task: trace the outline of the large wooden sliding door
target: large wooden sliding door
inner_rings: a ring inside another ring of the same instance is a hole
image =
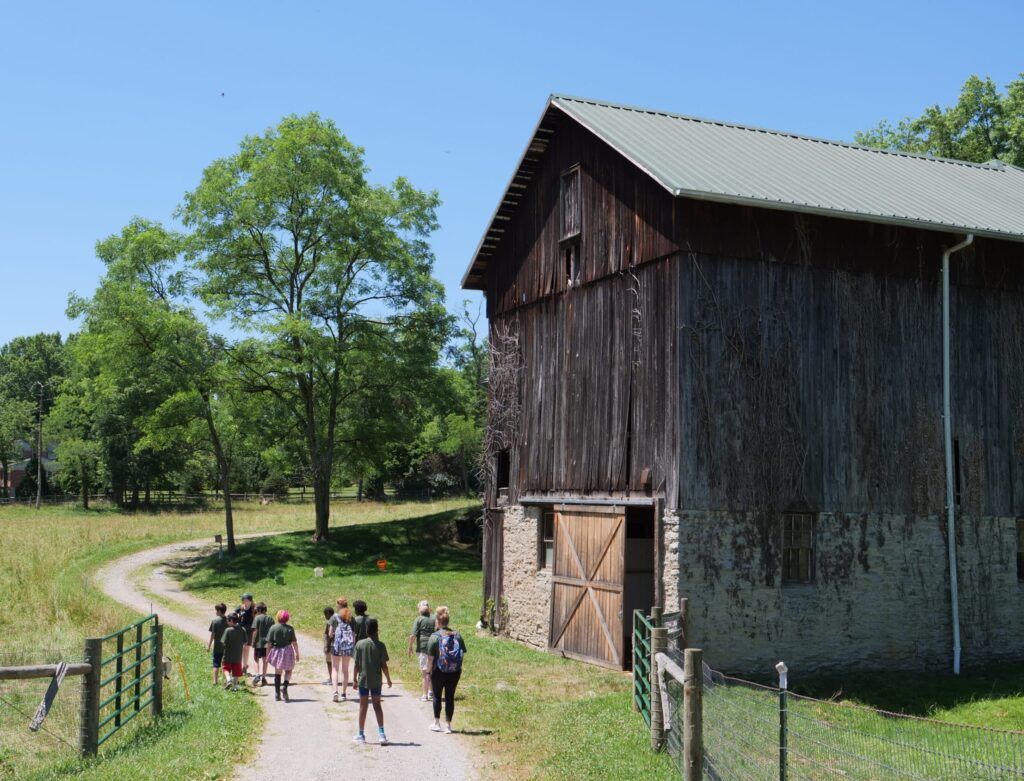
[[[625,522],[624,514],[581,510],[555,512],[554,555],[552,584],[550,648],[571,656],[618,669],[623,668],[622,621],[624,578]]]

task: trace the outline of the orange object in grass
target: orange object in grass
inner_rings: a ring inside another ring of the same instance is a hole
[[[386,571],[387,562],[386,559],[379,559],[377,562],[377,567],[380,572]]]

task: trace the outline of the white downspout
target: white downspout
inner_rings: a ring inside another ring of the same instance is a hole
[[[950,299],[949,270],[950,256],[970,245],[974,239],[974,234],[967,234],[965,240],[945,250],[942,259],[942,308],[943,348],[943,412],[946,488],[946,504],[948,551],[951,605],[951,618],[953,634],[953,674],[960,675],[961,647],[958,596],[957,558],[956,554],[954,488],[951,403]]]

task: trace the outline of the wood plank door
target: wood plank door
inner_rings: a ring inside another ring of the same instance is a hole
[[[622,622],[624,579],[625,525],[624,513],[581,511],[556,512],[555,519],[550,634],[549,647],[571,657],[619,669],[623,669]]]

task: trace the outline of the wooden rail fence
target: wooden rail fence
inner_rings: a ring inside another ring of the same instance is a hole
[[[84,640],[84,662],[66,664],[64,676],[82,676],[79,715],[79,753],[84,756],[94,755],[100,746],[147,707],[151,707],[154,717],[162,712],[163,688],[163,628],[155,613],[106,636]],[[38,678],[52,678],[58,674],[59,664],[0,667],[0,680],[20,680]]]

